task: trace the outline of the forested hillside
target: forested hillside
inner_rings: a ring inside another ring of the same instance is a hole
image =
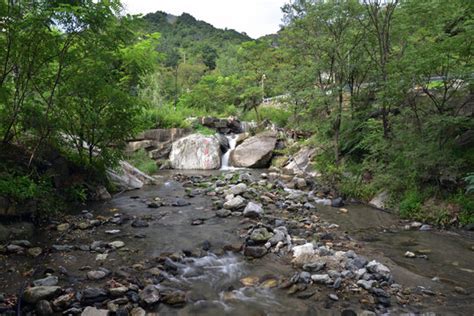
[[[1,85],[0,131],[5,145],[20,145],[30,155],[29,166],[46,145],[57,146],[79,164],[94,165],[94,160],[105,166],[115,161],[123,140],[140,130],[158,127],[189,127],[188,117],[210,115],[221,117],[232,115],[243,119],[261,121],[267,118],[280,126],[313,135],[300,144],[319,148],[314,167],[323,174],[320,179],[346,196],[366,200],[383,191],[391,197],[389,202],[402,216],[426,219],[444,224],[473,222],[472,175],[474,157],[473,144],[473,4],[469,1],[457,0],[444,3],[434,0],[418,1],[293,1],[283,8],[284,27],[278,33],[255,40],[233,30],[220,30],[187,14],[176,17],[160,11],[137,17],[122,15],[119,1],[78,3],[52,2],[2,4],[2,18]],[[2,180],[9,195],[17,195],[9,185],[15,174],[9,173]],[[279,96],[274,106],[261,106],[263,99]]]

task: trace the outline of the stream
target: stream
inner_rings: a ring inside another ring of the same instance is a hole
[[[110,202],[90,204],[80,215],[73,215],[69,221],[77,228],[61,234],[50,227],[36,231],[33,246],[54,250],[37,258],[16,254],[7,255],[0,263],[0,293],[17,293],[25,283],[51,274],[59,277],[59,284],[67,293],[79,292],[88,287],[108,287],[113,280],[126,280],[141,287],[153,283],[161,293],[170,293],[168,303],[155,305],[149,309],[164,315],[325,315],[354,315],[370,308],[370,303],[362,303],[365,293],[338,291],[339,300],[327,299],[334,290],[329,287],[306,287],[293,294],[281,285],[295,274],[290,255],[270,252],[260,259],[248,259],[237,250],[252,222],[241,216],[218,217],[213,205],[217,200],[213,192],[205,194],[205,181],[213,182],[224,173],[220,171],[186,172],[182,181],[182,171],[163,171],[158,174],[160,184],[116,195]],[[474,310],[474,301],[471,294],[474,290],[474,237],[467,232],[405,230],[403,223],[392,215],[363,205],[348,205],[342,210],[318,204],[316,212],[323,222],[335,223],[342,240],[355,245],[357,253],[376,259],[389,267],[396,282],[410,290],[411,303],[407,305],[393,304],[385,311],[393,314],[423,312],[431,312],[435,315],[470,315]],[[86,271],[95,271],[105,267],[112,276],[93,280],[86,276]],[[283,214],[273,206],[268,206],[268,216],[278,219]],[[407,258],[403,255],[407,250],[427,257]],[[107,245],[113,241],[122,241],[124,246],[110,249]],[[255,170],[249,175],[257,182],[262,171]],[[87,227],[80,226],[82,222],[91,223],[92,218],[99,221]],[[106,300],[109,310],[115,306]],[[68,246],[58,250],[53,245]],[[68,308],[76,306],[72,302]]]

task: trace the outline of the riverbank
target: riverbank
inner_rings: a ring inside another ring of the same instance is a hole
[[[474,252],[466,247],[462,253],[453,245],[458,241],[436,231],[403,230],[405,223],[365,210],[360,214],[356,207],[334,208],[315,205],[309,191],[285,190],[280,180],[268,178],[268,174],[257,171],[238,170],[233,172],[188,172],[184,175],[174,171],[162,172],[159,184],[120,194],[108,202],[88,205],[87,211],[65,218],[37,232],[35,239],[24,242],[10,242],[3,248],[0,287],[3,296],[2,311],[8,314],[18,301],[18,294],[23,285],[28,285],[21,297],[21,309],[39,314],[50,308],[57,313],[81,313],[87,306],[123,314],[140,315],[145,310],[168,314],[219,315],[223,313],[238,314],[287,314],[320,312],[332,314],[344,311],[369,314],[389,311],[393,313],[427,311],[438,313],[466,314],[472,311],[469,261]],[[416,246],[403,243],[406,231],[415,242],[423,237],[447,239],[440,249],[433,244],[427,258],[404,258],[404,251],[416,251]],[[459,261],[446,269],[438,254],[451,248],[450,259]],[[421,273],[422,266],[438,276],[439,282],[429,273]],[[368,220],[351,223],[364,214]],[[400,264],[400,260],[406,260],[418,269],[412,269],[409,264]],[[398,247],[386,247],[390,239]],[[43,253],[34,258],[39,246]],[[472,239],[465,238],[466,244],[473,245]],[[361,227],[360,222],[374,224]],[[445,277],[449,268],[453,275]],[[249,211],[249,202],[256,203]],[[373,219],[382,216],[379,223]]]

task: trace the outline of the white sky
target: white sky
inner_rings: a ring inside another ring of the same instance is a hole
[[[197,19],[202,20],[211,24],[218,28],[222,28],[234,29],[240,32],[246,32],[250,37],[255,38],[269,34],[276,33],[279,29],[283,15],[280,8],[290,0],[121,0],[128,13],[135,14],[141,13],[144,14],[151,12],[162,11],[176,15],[180,15],[184,12],[189,13]]]

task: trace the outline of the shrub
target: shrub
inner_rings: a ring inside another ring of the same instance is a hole
[[[143,172],[148,174],[152,174],[157,172],[158,171],[158,167],[155,160],[151,159],[148,154],[145,150],[142,149],[127,155],[127,160],[134,166]]]
[[[421,194],[417,191],[409,191],[405,193],[405,194],[399,205],[399,213],[402,218],[410,218],[419,219],[419,215],[423,202],[423,198]]]

